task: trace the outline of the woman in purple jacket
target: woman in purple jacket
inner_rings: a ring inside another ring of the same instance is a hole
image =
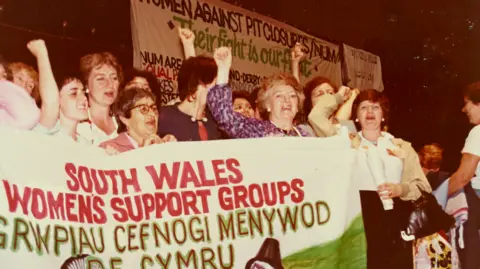
[[[294,125],[294,120],[297,113],[301,109],[303,97],[303,93],[300,85],[296,79],[290,74],[285,73],[275,74],[265,79],[264,80],[258,94],[257,100],[258,106],[262,119],[249,118],[233,111],[232,100],[232,89],[228,86],[229,74],[232,61],[231,48],[222,47],[215,51],[214,58],[218,68],[216,85],[209,90],[207,97],[207,103],[213,116],[220,128],[233,138],[255,138],[273,136],[294,136],[301,137],[310,136],[305,132]]]

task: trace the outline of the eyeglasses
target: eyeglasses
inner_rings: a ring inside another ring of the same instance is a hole
[[[131,110],[136,109],[134,108],[139,108],[140,113],[144,115],[147,115],[150,111],[151,110],[155,113],[153,114],[157,114],[159,113],[156,105],[155,104],[149,105],[144,104],[140,104],[140,105],[135,106],[130,109]]]

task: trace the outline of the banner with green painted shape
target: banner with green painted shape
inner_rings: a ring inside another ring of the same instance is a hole
[[[357,152],[351,149],[349,138],[276,138],[160,144],[138,149],[115,156],[109,156],[100,148],[83,146],[69,141],[30,132],[0,128],[0,251],[1,269],[28,268],[115,268],[351,268],[365,268],[366,248],[358,195],[352,182],[361,180],[353,170]]]

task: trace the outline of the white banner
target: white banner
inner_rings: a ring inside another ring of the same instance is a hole
[[[358,203],[358,194],[350,186],[355,153],[342,138],[277,138],[246,140],[213,141],[198,143],[171,143],[152,146],[110,157],[98,148],[90,148],[29,132],[0,129],[0,180],[0,257],[2,269],[31,268],[282,268],[353,268],[366,268],[366,249],[362,219]],[[76,263],[79,267],[60,267]]]
[[[357,49],[344,44],[343,46],[344,50],[345,71],[344,75],[348,86],[354,88],[358,88],[362,90],[369,89],[374,89],[380,91],[384,90],[380,57],[360,49]]]
[[[231,46],[234,58],[233,69],[231,73],[231,84],[234,89],[250,91],[265,77],[277,72],[291,72],[291,56],[290,49],[299,41],[306,49],[306,58],[300,65],[302,82],[317,75],[328,77],[339,86],[341,82],[341,63],[338,45],[316,38],[292,27],[272,19],[217,0],[200,1],[184,0],[131,0],[131,14],[134,55],[134,65],[139,68],[153,72],[161,81],[161,88],[163,92],[162,102],[166,103],[177,96],[176,91],[176,80],[179,68],[184,57],[182,47],[175,27],[179,26],[191,28],[196,36],[195,45],[197,54],[212,54],[214,49],[221,46]]]

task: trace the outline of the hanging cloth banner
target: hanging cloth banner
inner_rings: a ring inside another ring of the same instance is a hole
[[[366,268],[366,243],[358,191],[351,187],[361,178],[353,173],[356,151],[349,148],[348,138],[278,138],[198,142],[192,143],[168,143],[142,148],[115,156],[107,156],[103,149],[85,146],[26,131],[19,131],[0,128],[0,257],[2,269],[27,268],[94,268],[98,269],[129,268],[309,268]]]
[[[178,96],[176,88],[176,81],[179,69],[184,58],[182,46],[179,39],[176,27],[180,26],[192,29],[196,36],[195,45],[197,55],[212,55],[215,48],[222,46],[231,46],[234,59],[230,82],[234,90],[252,91],[261,81],[265,77],[278,72],[291,72],[291,49],[298,42],[304,46],[306,57],[300,64],[301,81],[305,81],[317,75],[326,76],[339,86],[341,82],[341,62],[338,45],[320,39],[309,35],[295,28],[262,15],[216,0],[203,1],[181,0],[131,0],[131,15],[134,56],[134,67],[152,72],[160,81],[162,94],[162,103],[167,103]]]
[[[382,92],[384,88],[382,77],[382,71],[380,57],[365,51],[343,44],[344,58],[344,81],[350,88],[357,88],[361,90],[370,89],[374,89]]]

